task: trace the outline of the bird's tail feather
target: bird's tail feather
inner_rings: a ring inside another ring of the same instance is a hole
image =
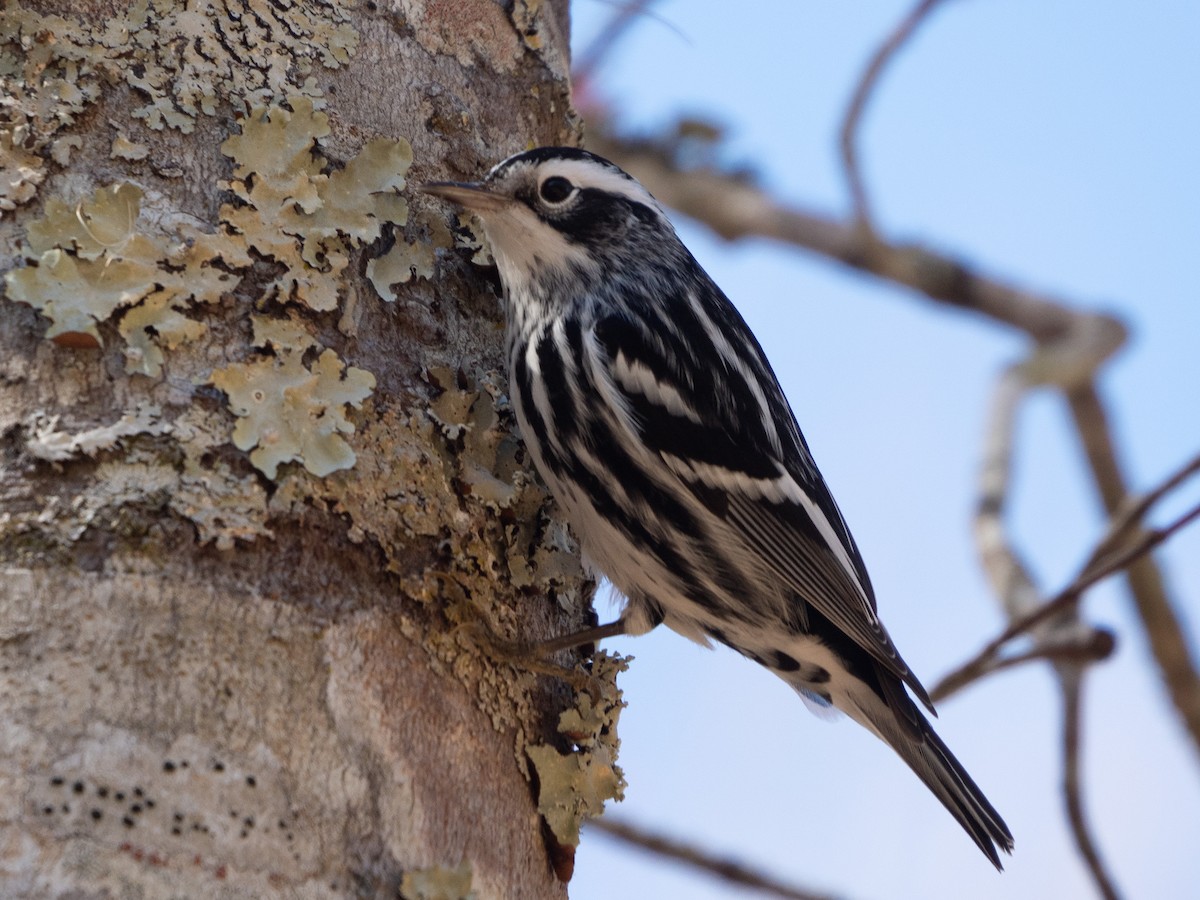
[[[901,700],[888,692],[893,705],[907,704],[907,708],[894,710],[866,686],[862,684],[862,692],[855,691],[845,709],[848,714],[876,734],[895,750],[956,819],[998,870],[1003,869],[997,848],[1009,854],[1013,848],[1013,837],[1002,818],[938,735],[923,714],[900,688]]]

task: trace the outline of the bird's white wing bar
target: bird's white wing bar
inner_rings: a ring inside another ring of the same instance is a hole
[[[861,604],[860,611],[873,626],[879,627],[879,621],[847,551],[825,514],[787,472],[782,472],[774,479],[751,477],[742,472],[693,460],[687,460],[668,454],[663,454],[663,459],[670,468],[688,481],[699,482],[726,492],[732,497],[739,495],[751,500],[763,500],[776,504],[790,502],[799,506],[814,526],[841,566],[849,582],[855,589]]]
[[[614,380],[620,387],[629,392],[642,394],[651,402],[664,408],[671,414],[684,417],[697,424],[703,422],[700,414],[675,386],[656,377],[654,373],[647,365],[623,352],[618,352],[613,363],[612,375]]]

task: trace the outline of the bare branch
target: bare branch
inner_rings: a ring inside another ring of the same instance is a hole
[[[1119,552],[1113,552],[1111,544],[1112,527],[1101,541],[1077,577],[1049,601],[1013,620],[1007,628],[968,661],[944,677],[929,693],[935,701],[943,699],[981,677],[1009,665],[997,663],[998,654],[1010,641],[1031,631],[1076,604],[1084,592],[1099,582],[1135,564],[1176,533],[1200,518],[1200,503],[1161,528],[1143,530]],[[1200,471],[1200,455],[1187,463],[1142,499],[1127,506],[1125,510],[1137,510],[1142,517],[1160,500],[1192,474]],[[1118,522],[1115,527],[1126,530],[1130,524]],[[1123,511],[1122,519],[1129,513]]]
[[[1008,535],[1004,515],[1009,492],[1013,450],[1016,440],[1016,414],[1021,402],[1037,382],[1059,379],[1098,363],[1104,355],[1090,351],[1085,341],[1065,341],[1037,346],[1028,359],[1005,370],[994,392],[980,471],[980,495],[974,523],[976,542],[984,569],[1010,623],[1027,618],[1043,606],[1042,595]],[[1056,614],[1037,621],[1034,647],[1027,653],[1005,659],[993,654],[976,658],[950,675],[934,688],[941,699],[975,680],[1032,659],[1063,659],[1066,655],[1081,663],[1086,655],[1096,659],[1096,648],[1111,650],[1113,637],[1081,623],[1074,607],[1065,607]]]
[[[1085,591],[1100,581],[1134,564],[1172,535],[1200,517],[1200,503],[1164,528],[1147,532],[1134,544],[1102,565],[1083,574],[1048,602],[1010,624],[1001,635],[990,642],[973,658],[944,677],[930,692],[932,700],[940,700],[995,670],[1008,666],[995,666],[995,657],[1009,641],[1030,631],[1076,604]]]
[[[989,579],[1010,620],[1026,615],[1042,603],[1040,593],[1026,567],[1007,538],[1003,521],[1009,489],[1017,409],[1031,387],[1027,374],[1027,366],[1017,365],[1009,368],[1001,376],[994,392],[980,470],[980,494],[974,522],[975,537],[983,568]]]
[[[673,860],[735,884],[788,900],[832,900],[831,896],[797,888],[760,873],[735,861],[715,857],[700,849],[676,840],[652,833],[623,821],[607,817],[587,821],[586,828],[601,831],[612,837],[662,857]]]
[[[778,203],[770,194],[743,177],[708,168],[688,170],[675,157],[676,142],[669,136],[660,141],[615,139],[598,127],[589,127],[588,147],[618,163],[642,182],[662,202],[703,223],[728,240],[762,236],[817,253],[852,268],[914,290],[944,304],[975,312],[1024,332],[1040,343],[1050,343],[1085,329],[1096,333],[1098,341],[1115,351],[1125,340],[1125,327],[1115,318],[1074,308],[1067,301],[1028,291],[985,275],[962,261],[925,247],[865,239],[859,229],[819,212]]]
[[[840,131],[840,147],[843,166],[851,197],[856,224],[870,235],[875,234],[857,152],[858,128],[867,103],[877,84],[880,76],[886,66],[941,0],[921,0],[897,26],[872,56],[862,74],[846,110]]]
[[[1112,633],[1087,626],[1079,619],[1077,602],[1085,578],[1097,576],[1103,566],[1096,561],[1106,554],[1113,561],[1112,547],[1136,520],[1129,511],[1115,521],[1092,555],[1061,604],[1040,604],[1040,592],[1019,557],[1005,529],[1004,512],[1008,496],[1017,409],[1031,387],[1040,382],[1061,382],[1091,375],[1088,365],[1095,359],[1084,343],[1064,342],[1038,346],[1026,361],[1005,371],[995,392],[984,449],[975,532],[984,567],[1012,625],[1024,622],[1035,639],[1031,650],[1001,659],[997,651],[977,658],[936,685],[930,696],[939,700],[978,678],[1040,658],[1051,662],[1063,696],[1063,797],[1069,824],[1077,847],[1100,894],[1107,900],[1117,900],[1116,890],[1103,862],[1084,813],[1080,771],[1080,698],[1087,665],[1109,656],[1115,644]],[[1130,505],[1145,514],[1152,502]]]
[[[1080,762],[1081,754],[1082,681],[1085,673],[1078,667],[1071,671],[1059,671],[1063,702],[1063,795],[1068,819],[1075,842],[1100,895],[1107,900],[1118,900],[1119,894],[1099,852],[1086,819],[1081,792]]]
[[[1092,627],[1081,638],[1057,643],[1040,643],[1027,651],[1004,657],[976,658],[972,665],[962,667],[944,677],[929,693],[933,703],[939,703],[975,681],[987,676],[1011,669],[1027,663],[1041,661],[1082,665],[1099,662],[1110,657],[1116,646],[1115,636],[1108,629]]]
[[[1178,616],[1174,611],[1158,568],[1149,557],[1143,555],[1129,566],[1128,581],[1143,628],[1171,699],[1192,740],[1194,749],[1200,754],[1200,677]],[[1120,469],[1103,405],[1094,388],[1087,386],[1071,391],[1068,396],[1074,421],[1080,434],[1105,509],[1111,517],[1121,510],[1127,492]]]
[[[1200,470],[1200,456],[1199,454],[1175,472],[1157,487],[1144,494],[1127,496],[1113,516],[1108,530],[1089,558],[1088,566],[1099,563],[1105,555],[1118,549],[1121,543],[1138,525],[1156,503]]]

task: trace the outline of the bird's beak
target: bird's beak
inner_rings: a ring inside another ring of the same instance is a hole
[[[428,182],[417,187],[419,191],[447,200],[475,212],[484,212],[502,209],[511,202],[508,197],[492,191],[480,183],[436,182]]]

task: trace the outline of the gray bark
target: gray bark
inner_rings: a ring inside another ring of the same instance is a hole
[[[0,612],[0,893],[7,897],[401,896],[564,897],[577,818],[620,787],[609,718],[617,704],[609,676],[578,697],[567,682],[507,660],[489,645],[565,632],[589,621],[591,587],[512,430],[500,358],[501,315],[487,275],[455,247],[445,209],[415,197],[398,180],[474,176],[501,157],[530,145],[571,141],[565,4],[429,3],[243,3],[205,4],[37,4],[0,13],[0,57],[8,103],[0,147],[0,271]],[[555,783],[538,758],[589,774]],[[559,716],[583,697],[571,737],[559,733]]]

